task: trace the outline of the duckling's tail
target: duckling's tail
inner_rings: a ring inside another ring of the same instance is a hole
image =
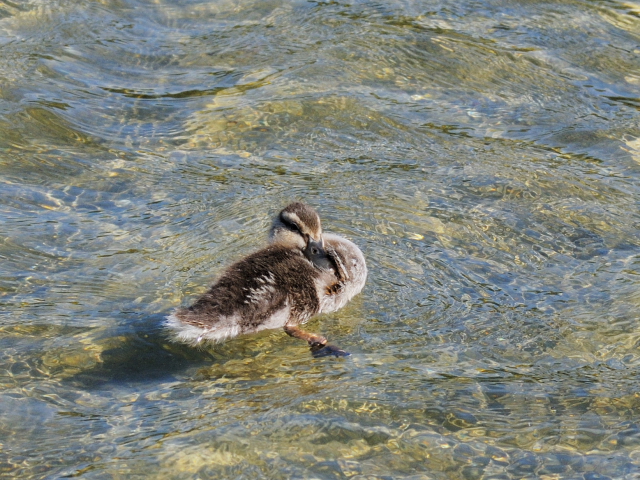
[[[203,346],[207,344],[221,342],[229,338],[237,336],[240,333],[241,329],[238,323],[235,319],[222,319],[214,324],[210,324],[210,319],[202,319],[192,312],[187,309],[182,308],[174,311],[171,315],[167,316],[164,322],[164,326],[169,332],[169,336],[172,341],[183,343],[194,347]]]

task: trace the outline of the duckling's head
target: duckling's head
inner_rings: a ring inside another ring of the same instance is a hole
[[[320,268],[326,268],[330,265],[325,251],[322,236],[322,229],[320,219],[316,211],[311,207],[302,203],[294,202],[283,209],[277,216],[272,225],[269,237],[270,242],[286,246],[290,248],[297,248],[301,250],[310,261]]]

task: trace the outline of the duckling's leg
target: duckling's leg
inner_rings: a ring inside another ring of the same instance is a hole
[[[327,341],[325,337],[305,331],[296,326],[285,325],[284,328],[285,332],[292,337],[301,339],[307,341],[311,348],[316,347],[322,348],[321,347],[325,346]]]
[[[313,357],[321,357],[330,355],[339,356],[349,356],[351,354],[335,346],[327,344],[327,340],[323,336],[304,331],[296,326],[285,325],[284,329],[287,334],[293,337],[307,341],[310,347]]]

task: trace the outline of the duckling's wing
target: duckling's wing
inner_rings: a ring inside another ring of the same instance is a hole
[[[270,246],[246,258],[235,266],[235,274],[245,279],[242,303],[246,306],[244,321],[252,324],[253,331],[304,323],[319,311],[319,301],[316,289],[316,278],[320,274],[310,261],[306,259],[300,250],[277,246]]]
[[[270,246],[251,255],[231,266],[217,284],[210,291],[218,296],[218,302],[227,315],[238,315],[242,333],[247,333],[284,326],[297,311],[296,293],[301,289],[305,290],[309,288],[298,278],[301,269],[314,269],[299,251],[276,246]]]
[[[251,281],[251,285],[244,287],[244,295],[241,321],[243,329],[243,333],[248,333],[262,330],[283,327],[289,319],[290,309],[287,292],[282,289],[277,280],[274,272],[270,271],[255,278],[255,282]]]

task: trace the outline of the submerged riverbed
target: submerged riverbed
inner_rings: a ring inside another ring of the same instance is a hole
[[[35,1],[0,3],[0,475],[4,478],[160,478],[405,479],[638,478],[640,474],[640,66],[640,4],[620,1],[328,1]],[[365,252],[370,274],[364,291],[344,310],[312,320],[307,327],[352,353],[352,357],[313,359],[305,345],[277,330],[235,339],[203,351],[169,343],[160,325],[167,312],[194,299],[231,262],[264,245],[272,216],[291,200],[302,200],[318,208],[325,229],[350,238]]]

